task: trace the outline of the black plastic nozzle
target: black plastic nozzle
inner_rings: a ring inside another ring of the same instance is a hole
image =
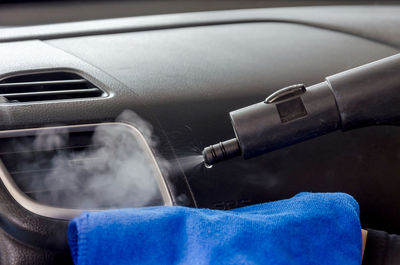
[[[237,139],[235,138],[234,138],[229,140],[215,144],[205,148],[202,153],[203,155],[205,165],[211,166],[218,162],[222,161],[241,155],[241,151],[240,146]]]
[[[205,164],[210,166],[218,162],[240,155],[245,159],[247,159],[329,133],[340,129],[344,131],[357,128],[374,125],[400,125],[400,53],[332,76],[326,77],[326,81],[307,87],[299,84],[284,88],[272,94],[264,101],[230,112],[231,121],[236,138],[205,148],[203,154]]]

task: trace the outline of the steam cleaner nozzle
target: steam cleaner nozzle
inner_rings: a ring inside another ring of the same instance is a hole
[[[245,159],[251,158],[338,130],[346,131],[352,129],[374,125],[400,125],[400,53],[350,70],[327,77],[325,81],[308,87],[298,84],[281,89],[272,94],[264,101],[230,112],[231,123],[236,137],[232,139],[204,148],[203,155],[205,164],[210,166],[218,162],[240,155]]]
[[[202,153],[204,159],[204,163],[209,166],[213,165],[218,162],[222,161],[241,155],[241,152],[239,144],[237,139],[235,138],[229,140],[215,144],[205,148]]]

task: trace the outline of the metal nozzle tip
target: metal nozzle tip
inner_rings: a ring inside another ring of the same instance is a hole
[[[202,153],[204,160],[205,166],[209,168],[210,167],[216,163],[225,160],[238,156],[242,153],[241,152],[239,144],[236,138],[234,138],[229,140],[215,144],[205,148]]]

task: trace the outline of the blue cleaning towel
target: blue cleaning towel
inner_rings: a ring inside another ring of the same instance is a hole
[[[127,209],[85,213],[71,221],[69,228],[69,242],[74,263],[78,265],[129,264],[275,264],[361,265],[362,241],[358,204],[351,196],[341,193],[301,193],[290,199],[256,205],[228,211],[197,209],[182,207],[154,207],[134,209]]]

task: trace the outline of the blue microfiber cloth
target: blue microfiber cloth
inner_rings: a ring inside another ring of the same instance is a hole
[[[358,204],[351,196],[341,193],[301,193],[290,199],[255,205],[228,211],[201,209],[195,209],[184,207],[167,206],[85,213],[71,221],[69,228],[69,242],[74,263],[78,265],[127,264],[278,264],[361,265],[362,241]]]

